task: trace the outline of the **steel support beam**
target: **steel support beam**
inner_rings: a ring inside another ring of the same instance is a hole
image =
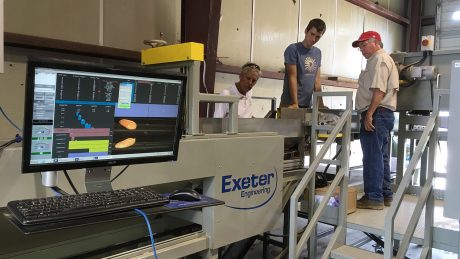
[[[383,17],[404,26],[409,26],[410,22],[407,18],[403,17],[398,14],[378,5],[371,1],[367,0],[346,0],[346,1],[358,6]]]
[[[421,17],[421,10],[422,0],[411,0],[410,3],[410,24],[409,45],[409,52],[417,52],[418,50],[419,43],[420,39]]]
[[[216,70],[217,51],[221,5],[221,0],[182,0],[181,4],[181,42],[194,42],[203,43],[205,47],[204,54],[206,64],[204,84],[203,83],[203,65],[200,70],[200,93],[214,93],[215,74]],[[207,117],[206,114],[208,109],[206,103],[200,103],[200,117]],[[211,114],[213,109],[208,112]]]

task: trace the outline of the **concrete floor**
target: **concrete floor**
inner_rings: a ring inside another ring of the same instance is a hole
[[[347,232],[347,245],[352,245],[363,244],[359,248],[373,252],[381,248],[376,247],[376,243],[368,238],[364,233],[356,230],[349,229]],[[257,240],[244,258],[249,259],[262,258],[262,241]],[[458,259],[457,254],[441,250],[433,249],[433,259]],[[318,239],[317,252],[316,258],[321,258],[322,255],[329,242],[331,235],[329,235]],[[407,253],[406,256],[411,259],[415,258],[419,258],[422,250],[422,246],[411,244]],[[275,258],[281,253],[282,249],[271,244],[268,249],[268,259]],[[331,229],[331,226],[323,224],[318,224],[318,234]],[[281,227],[270,232],[278,235],[282,233]],[[305,249],[300,258],[308,258],[307,250]],[[281,241],[281,238],[273,238],[276,240]],[[288,258],[286,256],[282,258]]]

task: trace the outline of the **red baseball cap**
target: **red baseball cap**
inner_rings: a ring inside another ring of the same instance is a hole
[[[381,37],[380,34],[374,31],[366,31],[361,34],[358,40],[357,40],[352,43],[352,47],[356,48],[357,47],[358,47],[359,42],[362,42],[372,38],[374,38],[379,41],[381,41]]]

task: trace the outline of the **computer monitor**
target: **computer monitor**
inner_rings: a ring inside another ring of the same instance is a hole
[[[93,168],[132,164],[169,161],[177,159],[179,143],[182,134],[183,104],[185,93],[186,77],[182,75],[158,74],[141,69],[114,69],[90,65],[43,62],[29,62],[27,67],[26,84],[24,134],[22,168],[23,173],[85,168]]]

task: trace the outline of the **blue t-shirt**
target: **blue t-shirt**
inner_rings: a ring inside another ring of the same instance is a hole
[[[298,98],[298,105],[302,107],[311,107],[311,102],[317,70],[321,65],[321,52],[319,48],[313,46],[309,49],[303,46],[302,42],[290,44],[285,50],[284,55],[285,64],[295,64],[297,68]],[[288,80],[288,75],[286,70],[283,86],[283,92],[281,98],[281,103],[288,104],[292,104],[292,99],[290,95]]]

